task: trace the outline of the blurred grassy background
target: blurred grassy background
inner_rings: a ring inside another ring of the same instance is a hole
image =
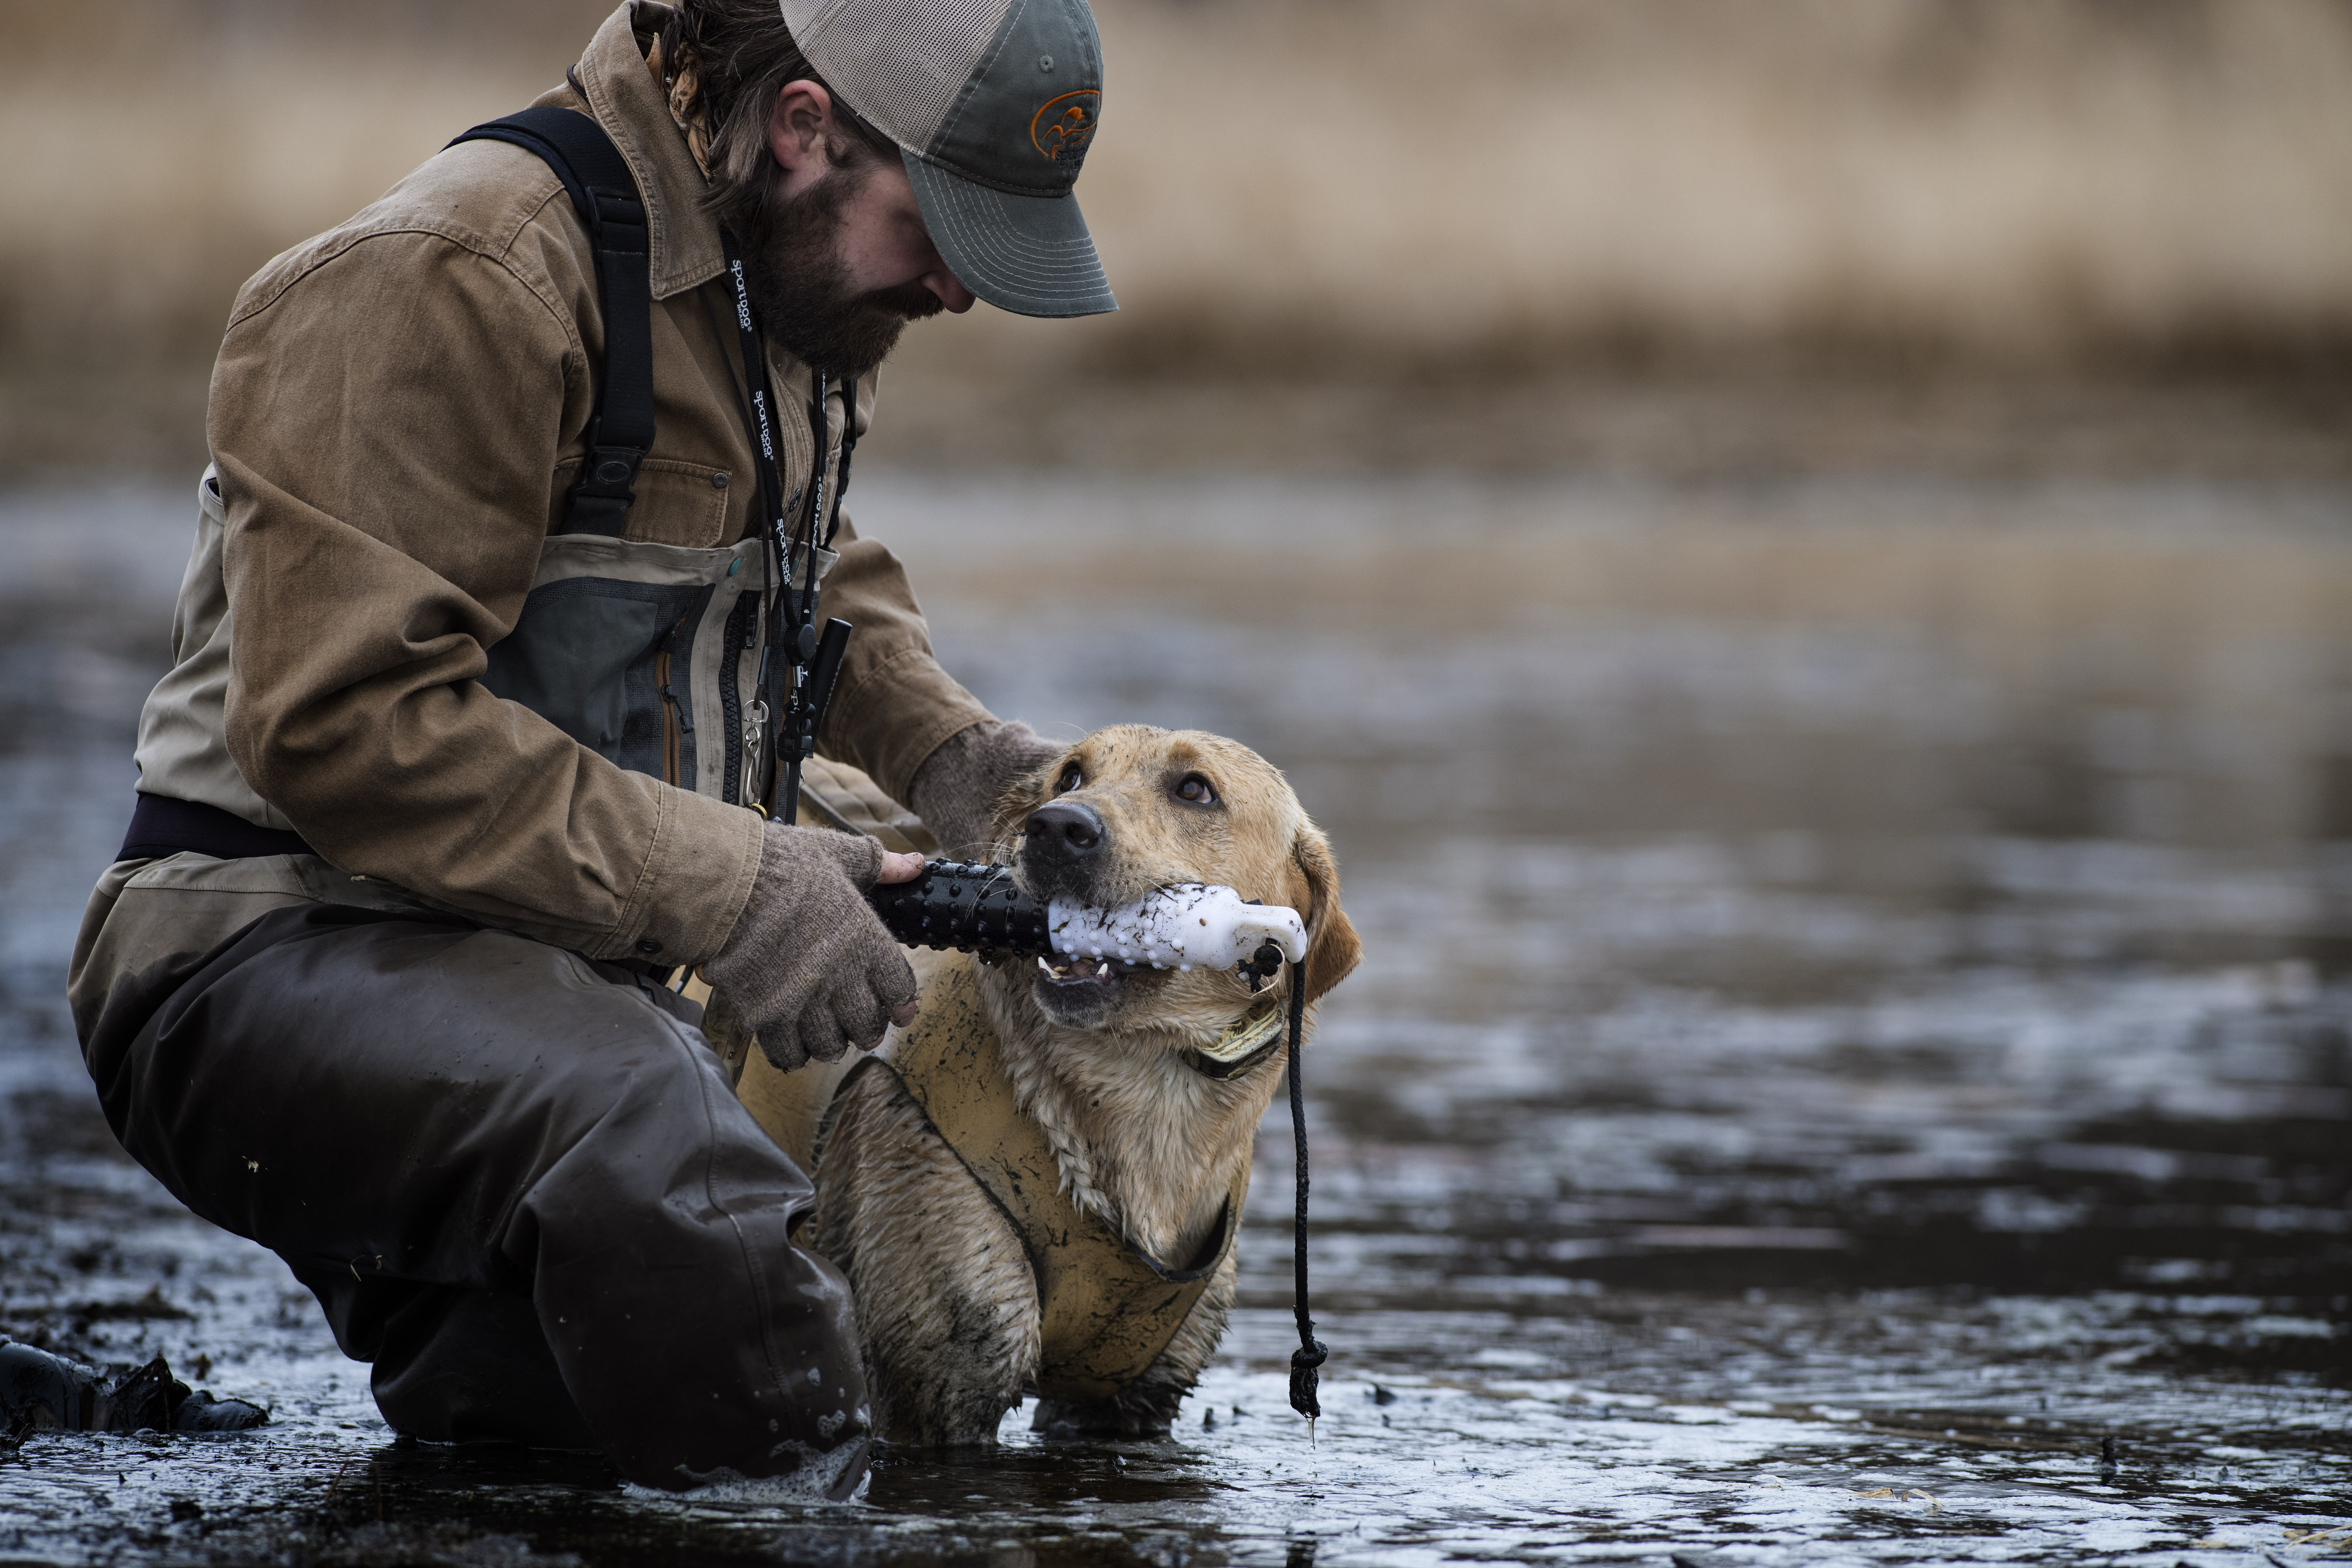
[[[2344,0],[1097,0],[1109,65],[1106,120],[1082,191],[1124,310],[1087,322],[1034,322],[986,310],[911,332],[872,455],[910,462],[1700,468],[1906,462],[2352,473],[2352,6]],[[271,255],[353,212],[466,125],[515,107],[557,79],[608,7],[594,0],[0,0],[0,475],[184,467],[200,458],[203,378],[236,284]]]

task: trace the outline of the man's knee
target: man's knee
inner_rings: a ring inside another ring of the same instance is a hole
[[[394,1430],[429,1441],[518,1443],[536,1447],[593,1448],[602,1446],[569,1390],[540,1326],[535,1308],[529,1298],[436,1288],[416,1291],[388,1317],[371,1383],[379,1411]]]

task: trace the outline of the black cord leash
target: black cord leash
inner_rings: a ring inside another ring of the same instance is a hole
[[[1286,1074],[1294,1141],[1295,1177],[1294,1257],[1294,1313],[1301,1344],[1290,1360],[1289,1405],[1311,1425],[1319,1416],[1318,1370],[1328,1359],[1327,1348],[1316,1338],[1309,1306],[1307,1237],[1309,1190],[1309,1164],[1304,1113],[1300,1056],[1303,1035],[1305,979],[1303,963],[1292,963],[1290,971],[1289,1032]]]

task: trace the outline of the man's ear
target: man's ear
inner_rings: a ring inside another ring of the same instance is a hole
[[[782,87],[771,113],[765,142],[767,152],[787,176],[787,189],[794,194],[824,175],[832,168],[831,142],[837,134],[833,100],[827,89],[816,81],[796,80]]]
[[[1303,826],[1294,844],[1293,858],[1309,885],[1309,908],[1305,912],[1309,941],[1304,963],[1307,1001],[1313,1003],[1331,990],[1355,968],[1361,955],[1360,941],[1339,904],[1339,879],[1326,835],[1310,825]]]

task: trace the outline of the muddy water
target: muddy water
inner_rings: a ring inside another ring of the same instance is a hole
[[[56,992],[81,894],[124,819],[126,723],[153,665],[184,534],[177,498],[140,493],[14,497],[1,701],[0,1330],[123,1360],[156,1349],[277,1408],[265,1433],[204,1442],[34,1436],[0,1471],[0,1563],[701,1561],[1412,1564],[1450,1561],[2296,1563],[2352,1553],[2352,497],[2331,489],[1848,481],[1693,489],[1622,483],[929,481],[861,478],[859,518],[911,560],[946,659],[998,709],[1066,733],[1127,718],[1224,730],[1275,757],[1337,839],[1368,963],[1332,1000],[1308,1066],[1327,1415],[1312,1442],[1286,1407],[1287,1137],[1270,1125],[1244,1243],[1246,1309],[1170,1442],[1045,1445],[1010,1420],[998,1455],[967,1464],[890,1456],[856,1507],[625,1493],[598,1460],[396,1444],[303,1294],[268,1255],[189,1219],[112,1146],[90,1110]]]

